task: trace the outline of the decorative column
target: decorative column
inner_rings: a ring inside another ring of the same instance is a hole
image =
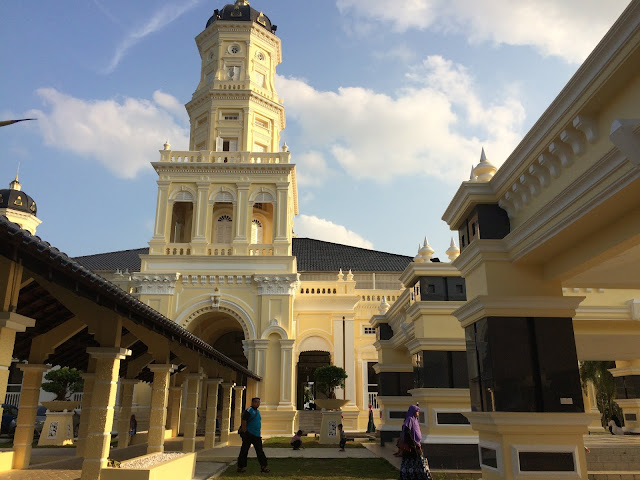
[[[186,376],[187,388],[185,407],[183,409],[184,434],[183,441],[183,452],[195,452],[196,433],[198,416],[197,417],[199,398],[200,382],[202,375],[201,373],[191,373]]]
[[[222,383],[223,379],[219,378],[214,379],[210,379],[206,381],[208,393],[207,396],[206,421],[204,447],[206,449],[215,447],[215,437],[217,412],[218,392],[219,385]]]
[[[289,410],[294,408],[293,401],[293,373],[292,356],[295,340],[291,339],[280,339],[280,349],[281,355],[280,364],[281,368],[280,377],[280,400],[277,409],[285,409]]]
[[[167,428],[171,430],[172,434],[172,437],[177,437],[179,428],[182,402],[182,387],[176,386],[170,388],[169,395],[169,407],[167,417]]]
[[[235,216],[233,220],[234,222],[235,231],[234,242],[247,243],[249,238],[247,231],[250,222],[249,213],[249,192],[250,182],[236,182],[237,190],[237,202]]]
[[[241,418],[243,411],[243,404],[242,400],[243,392],[246,387],[244,386],[233,386],[234,396],[234,413],[233,418],[234,416],[233,428],[235,432],[240,426]]]
[[[288,234],[287,230],[288,222],[288,196],[289,182],[281,182],[276,184],[277,190],[276,195],[277,195],[275,208],[274,235],[274,243],[288,242]]]
[[[233,382],[226,382],[222,384],[222,410],[220,432],[221,432],[220,441],[222,443],[228,443],[229,439],[230,431],[231,407],[231,403],[232,387],[236,384]]]
[[[264,384],[266,369],[267,352],[269,340],[254,340],[255,360],[255,373],[263,379],[263,381],[256,384],[256,397],[263,397],[266,392]]]
[[[118,448],[125,448],[129,446],[131,436],[129,435],[130,419],[132,414],[133,406],[134,390],[135,386],[139,381],[135,379],[120,379],[121,389],[121,406],[119,418],[118,433]]]
[[[34,430],[34,427],[43,375],[50,367],[42,364],[19,364],[18,366],[23,372],[23,377],[19,405],[17,421],[13,445],[13,469],[24,469],[28,468],[30,462]],[[41,433],[46,436],[46,431]]]
[[[344,340],[343,324],[344,320],[342,315],[334,317],[333,322],[333,365],[343,368],[345,365],[344,359],[344,352],[346,343]],[[335,390],[336,398],[341,399],[341,398],[348,399],[346,396],[346,392],[341,388],[336,388]]]
[[[165,242],[167,241],[166,232],[166,224],[168,201],[168,194],[170,183],[170,181],[159,181],[157,182],[158,186],[158,190],[156,214],[153,240]]]
[[[345,317],[344,344],[349,347],[345,348],[344,355],[344,367],[348,376],[345,382],[345,398],[349,401],[347,408],[351,407],[352,409],[356,408],[356,381],[355,358],[355,349],[350,346],[355,345],[354,318],[352,317]]]
[[[206,234],[206,229],[208,210],[208,196],[209,182],[197,182],[197,197],[194,214],[194,235],[191,243],[207,243]]]
[[[152,388],[148,437],[148,444],[147,453],[164,453],[165,426],[167,411],[167,407],[169,380],[170,374],[175,370],[176,366],[171,364],[151,364],[147,367],[154,373],[154,378]]]
[[[76,445],[76,452],[77,456],[84,457],[84,448],[86,444],[89,420],[91,413],[91,407],[92,395],[95,378],[95,373],[91,372],[92,373],[83,373],[82,377],[84,381],[80,420],[78,433],[78,437]],[[95,370],[95,359],[89,359],[89,370]],[[127,433],[128,431],[128,423],[127,425]]]
[[[95,376],[86,443],[84,448],[81,480],[94,480],[99,478],[100,470],[106,466],[110,447],[111,431],[112,430],[117,387],[118,374],[121,360],[132,353],[129,349],[117,347],[91,347],[86,350],[96,361]]]

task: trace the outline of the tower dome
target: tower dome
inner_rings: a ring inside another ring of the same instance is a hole
[[[213,15],[208,20],[205,28],[207,28],[213,23],[218,20],[231,21],[255,22],[262,26],[270,32],[275,32],[277,27],[271,23],[270,19],[261,12],[251,7],[248,0],[236,0],[234,4],[227,4],[220,10],[215,10]]]
[[[15,179],[11,182],[8,189],[0,189],[0,215],[6,216],[9,220],[18,224],[23,228],[33,234],[35,234],[35,229],[42,222],[36,217],[37,211],[37,206],[35,201],[23,191],[17,175]]]

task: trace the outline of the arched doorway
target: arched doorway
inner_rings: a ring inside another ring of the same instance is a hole
[[[309,402],[316,398],[315,386],[313,374],[317,368],[331,364],[331,356],[329,352],[323,351],[305,351],[300,353],[297,369],[297,409],[302,410],[309,407]]]
[[[237,319],[227,313],[219,311],[211,311],[202,314],[191,322],[188,328],[193,334],[197,336],[217,350],[243,366],[248,367],[248,361],[243,350],[243,342],[245,338],[244,332],[242,326]]]

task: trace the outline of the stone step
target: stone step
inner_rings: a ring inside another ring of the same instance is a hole
[[[588,480],[640,480],[640,472],[636,470],[637,471],[590,471],[588,475]]]

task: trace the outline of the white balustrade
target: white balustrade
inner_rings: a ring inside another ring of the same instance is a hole
[[[254,152],[206,151],[161,151],[161,162],[174,163],[210,163],[251,164],[286,164],[290,163],[290,152]]]

